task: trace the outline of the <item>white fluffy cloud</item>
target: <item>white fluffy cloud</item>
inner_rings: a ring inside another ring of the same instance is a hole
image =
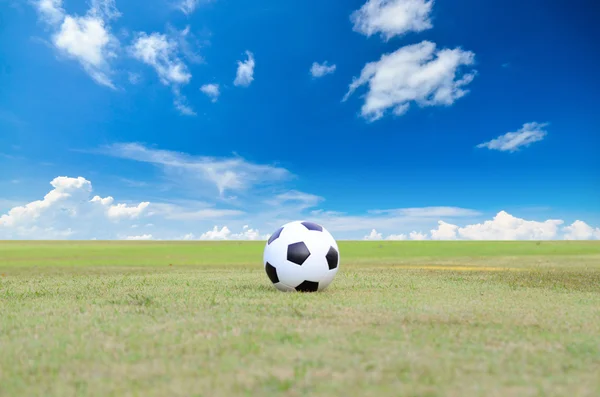
[[[202,234],[197,240],[265,240],[269,238],[269,234],[261,235],[259,231],[251,228],[247,225],[244,225],[240,233],[232,233],[228,227],[224,225],[220,230],[218,226],[214,226],[214,228]],[[188,240],[194,240],[195,238],[193,234],[190,234],[186,236]]]
[[[438,223],[439,225],[437,229],[431,230],[431,239],[436,240],[453,240],[457,239],[457,231],[459,227],[455,225],[450,224],[440,220]]]
[[[59,24],[64,20],[65,12],[62,6],[62,0],[38,0],[35,4],[42,20],[49,24],[54,25]]]
[[[514,152],[519,150],[519,148],[528,146],[535,142],[543,140],[547,134],[544,128],[549,124],[545,123],[530,122],[523,125],[522,128],[515,132],[509,132],[489,141],[477,145],[476,148],[487,148],[491,150]]]
[[[372,229],[370,233],[362,238],[365,240],[380,240],[383,238],[381,233],[379,233],[374,229]]]
[[[580,220],[576,220],[570,225],[565,227],[564,230],[565,234],[564,238],[567,240],[600,240],[600,228],[594,228],[590,226],[586,223]]]
[[[312,76],[317,78],[322,77],[328,74],[332,74],[336,69],[336,64],[330,65],[329,66],[327,61],[324,62],[320,64],[314,61],[311,67],[310,72]]]
[[[557,219],[551,219],[543,221],[525,220],[509,214],[505,211],[500,211],[491,219],[480,223],[468,224],[462,227],[439,220],[437,228],[430,230],[430,234],[414,231],[407,234],[390,234],[385,240],[468,240],[555,240],[559,239],[572,240],[587,240],[600,239],[600,228],[594,228],[579,219],[568,226],[561,227],[565,221]],[[372,229],[371,233],[363,238],[367,240],[383,240],[383,234]]]
[[[491,220],[487,220],[481,223],[468,225],[461,227],[441,221],[438,222],[438,228],[431,230],[431,239],[446,240],[462,239],[469,240],[547,240],[560,238],[560,226],[565,222],[557,219],[552,219],[541,221],[526,220],[512,216],[505,211],[501,211]]]
[[[173,84],[184,84],[189,82],[192,76],[189,72],[187,67],[178,56],[178,46],[177,41],[171,39],[165,34],[154,32],[149,35],[144,32],[140,32],[135,39],[131,48],[132,55],[137,59],[153,67],[157,73],[161,82],[166,85]]]
[[[234,83],[235,86],[241,86],[246,87],[250,85],[254,79],[253,74],[254,76],[255,60],[252,52],[246,50],[247,61],[238,61],[238,66]]]
[[[227,221],[234,225],[241,224],[239,218],[244,212],[236,210],[214,208],[207,204],[194,202],[170,203],[151,203],[147,201],[136,203],[116,202],[112,196],[92,195],[92,183],[83,177],[76,178],[61,176],[50,181],[52,189],[41,199],[22,205],[14,206],[4,214],[0,214],[0,239],[123,239],[134,240],[159,239],[179,239],[182,231],[197,229],[199,227],[208,227],[216,219],[220,222]],[[265,237],[255,229],[240,225],[241,233],[227,232],[228,228],[219,230],[228,239],[260,239]],[[192,233],[188,233],[187,239],[195,239]],[[130,233],[134,228],[136,233]]]
[[[562,220],[555,220],[551,219],[542,222],[525,220],[511,215],[504,211],[500,211],[492,220],[488,220],[482,223],[468,225],[464,227],[460,227],[440,221],[438,229],[431,231],[432,236],[436,236],[442,239],[454,239],[458,238],[472,240],[530,240],[553,239],[558,238],[559,226],[564,223]]]
[[[474,79],[476,72],[470,71],[461,75],[458,70],[463,66],[468,66],[474,63],[474,53],[457,48],[436,50],[436,45],[428,40],[417,44],[405,46],[392,53],[382,55],[380,60],[368,63],[363,68],[360,77],[354,78],[347,93],[342,100],[346,101],[360,86],[369,85],[361,111],[362,116],[371,121],[379,119],[390,109],[395,115],[401,115],[407,112],[412,101],[421,107],[430,106],[451,105],[469,92],[465,87]]]
[[[162,84],[171,87],[174,95],[174,105],[182,115],[196,115],[194,111],[187,103],[187,99],[181,94],[180,87],[190,82],[192,76],[188,68],[179,55],[181,37],[186,34],[187,29],[176,38],[170,37],[165,34],[155,32],[148,34],[145,32],[138,32],[129,50],[133,57],[142,62],[154,68]]]
[[[428,239],[427,235],[423,233],[414,231],[409,233],[409,239],[414,240],[424,240]]]
[[[91,192],[91,184],[83,178],[75,178],[57,177],[50,183],[54,188],[41,200],[34,201],[24,206],[19,206],[12,208],[7,214],[0,216],[0,226],[5,226],[32,225],[43,213],[51,209],[60,202],[70,200],[75,201],[79,201]]]
[[[433,5],[433,0],[368,0],[361,8],[353,12],[350,17],[353,24],[353,30],[370,37],[375,34],[380,33],[385,40],[410,32],[420,32],[432,28],[430,16]]]
[[[218,84],[206,84],[202,86],[201,85],[200,91],[207,95],[211,100],[212,102],[216,102],[220,94],[220,89]]]
[[[392,234],[388,236],[387,235],[386,240],[395,241],[407,240],[407,238],[406,234]]]
[[[385,240],[392,241],[397,241],[410,239],[411,240],[423,240],[427,239],[427,235],[419,232],[414,231],[409,233],[408,238],[406,234],[392,234],[386,237]],[[370,233],[362,238],[365,240],[384,240],[383,234],[379,232],[378,233],[376,229],[372,229]]]
[[[112,199],[110,204],[103,205],[102,209],[105,215],[111,220],[131,219],[132,220],[136,219],[143,215],[145,211],[150,203],[148,202],[142,202],[137,205],[132,206],[122,203],[116,204],[112,204]],[[99,196],[95,196],[91,202],[94,203]]]
[[[62,54],[79,62],[84,69],[97,83],[114,89],[115,87],[110,77],[112,73],[110,65],[111,59],[115,58],[119,43],[118,39],[111,34],[108,21],[118,18],[120,14],[116,8],[114,0],[92,0],[90,8],[84,16],[68,15],[62,7],[62,0],[40,0],[34,3],[42,20],[53,29],[52,42],[56,49]]]
[[[154,237],[150,234],[145,234],[143,235],[132,236],[128,236],[124,239],[129,240],[135,241],[148,240],[152,240],[153,238]]]
[[[61,176],[50,181],[53,189],[40,200],[33,201],[25,205],[12,208],[5,214],[0,217],[0,238],[61,238],[65,236],[85,236],[96,231],[100,233],[112,229],[121,223],[137,219],[145,215],[149,202],[142,202],[136,205],[129,205],[125,203],[115,204],[113,198],[109,196],[105,198],[98,196],[90,197],[92,190],[91,182],[82,177],[73,178]]]

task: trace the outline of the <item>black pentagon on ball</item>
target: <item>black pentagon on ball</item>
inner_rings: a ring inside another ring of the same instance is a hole
[[[299,292],[314,292],[318,291],[319,284],[318,282],[308,281],[304,281],[294,289]]]
[[[298,242],[289,245],[287,253],[287,260],[293,263],[298,265],[302,265],[310,255],[310,251],[304,242]]]
[[[322,226],[312,222],[305,221],[305,222],[300,223],[304,226],[309,230],[319,231],[322,232],[323,230]]]
[[[339,256],[338,251],[333,247],[331,247],[326,255],[326,259],[330,270],[335,269],[338,265]]]
[[[271,244],[274,241],[279,237],[283,229],[283,227],[281,227],[272,234],[268,240],[268,241],[267,245]]]
[[[273,266],[268,262],[267,261],[265,268],[266,273],[268,277],[271,281],[274,284],[279,282],[279,278],[278,277],[276,268]]]

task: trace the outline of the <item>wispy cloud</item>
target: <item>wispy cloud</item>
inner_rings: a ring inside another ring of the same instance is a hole
[[[174,105],[181,115],[191,116],[195,116],[197,114],[194,110],[189,104],[187,98],[183,95],[182,95],[180,90],[178,86],[174,86],[172,91],[174,95]]]
[[[187,15],[189,15],[193,13],[201,4],[205,4],[210,2],[213,0],[182,0],[177,3],[177,8],[182,12]]]
[[[286,169],[270,165],[256,164],[239,157],[219,158],[204,156],[193,156],[183,153],[165,150],[153,149],[138,143],[119,143],[110,145],[100,149],[101,153],[116,157],[154,164],[160,167],[175,178],[190,178],[197,181],[204,180],[214,185],[221,196],[227,192],[240,192],[255,186],[281,181],[292,177],[291,173]]]
[[[368,213],[376,214],[396,216],[419,217],[457,217],[476,216],[482,214],[477,210],[455,207],[420,207],[418,208],[405,208],[382,210],[372,210]]]
[[[543,123],[531,122],[529,123],[525,123],[522,128],[515,132],[509,132],[494,139],[477,145],[476,148],[486,148],[493,150],[512,152],[517,152],[521,147],[526,147],[534,143],[542,140],[546,137],[547,133],[545,129],[550,123]]]
[[[27,125],[27,122],[20,117],[15,114],[11,112],[6,110],[0,109],[0,123],[5,123],[9,124],[13,127],[21,127]]]
[[[230,209],[225,209],[207,208],[196,210],[190,210],[189,208],[176,206],[169,204],[165,204],[161,206],[157,205],[153,207],[157,209],[153,213],[161,215],[166,219],[171,220],[184,220],[188,221],[197,220],[207,220],[212,219],[225,220],[229,218],[241,216],[245,214],[245,211]]]
[[[194,12],[198,4],[199,0],[183,0],[179,2],[178,7],[182,12],[186,14],[190,14]]]
[[[196,51],[203,43],[196,38],[196,35],[192,32],[190,24],[181,30],[177,30],[169,25],[167,28],[168,33],[173,39],[177,41],[179,50],[185,59],[190,62],[196,64],[204,63],[204,58]]]
[[[6,153],[0,152],[0,157],[13,160],[20,159],[24,159],[24,157]]]
[[[130,179],[126,178],[119,177],[118,179],[126,185],[130,187],[140,188],[149,186],[149,184],[147,182],[135,180]]]
[[[141,75],[138,73],[129,72],[128,75],[128,79],[131,84],[135,85],[140,83],[141,81]]]
[[[311,218],[327,225],[328,230],[342,232],[356,232],[375,229],[387,231],[402,230],[414,228],[421,228],[440,218],[451,219],[465,218],[470,219],[482,215],[479,211],[465,208],[453,207],[424,207],[420,208],[373,209],[361,214],[348,214],[337,212],[314,211]]]
[[[295,190],[291,190],[289,191],[275,195],[274,197],[265,201],[269,206],[279,207],[285,204],[287,206],[292,206],[300,211],[305,209],[314,207],[320,203],[325,199],[319,196]]]

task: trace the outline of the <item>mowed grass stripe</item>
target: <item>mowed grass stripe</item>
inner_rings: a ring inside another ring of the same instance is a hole
[[[162,241],[138,241],[134,242],[114,241],[107,242],[85,241],[30,242],[20,241],[0,241],[0,266],[15,265],[19,266],[76,265],[127,265],[125,266],[174,264],[181,265],[244,265],[261,264],[265,241],[178,242]],[[594,255],[600,256],[600,245],[591,241],[529,242],[500,242],[464,241],[458,242],[436,241],[339,241],[341,262],[348,264],[371,264],[372,262],[399,263],[406,259],[413,261],[419,258],[429,260],[456,258],[481,258],[551,256],[560,256],[564,257]]]

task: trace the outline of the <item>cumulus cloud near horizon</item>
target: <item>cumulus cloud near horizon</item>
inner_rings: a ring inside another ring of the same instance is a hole
[[[33,201],[25,205],[13,207],[7,213],[0,216],[0,238],[53,239],[85,237],[95,231],[102,233],[106,230],[114,229],[114,225],[135,220],[146,214],[148,207],[150,203],[145,201],[136,204],[116,203],[112,195],[103,198],[97,195],[91,197],[92,189],[92,183],[83,177],[72,178],[64,176],[60,176],[53,179],[50,183],[53,188],[40,200]]]
[[[148,201],[134,202],[117,202],[114,197],[94,195],[91,181],[83,177],[58,176],[50,182],[52,189],[41,199],[12,207],[4,214],[0,214],[0,239],[69,239],[86,240],[91,239],[114,240],[123,239],[128,240],[179,239],[175,233],[178,228],[212,222],[214,218],[223,221],[234,219],[245,213],[238,210],[213,208],[204,203],[202,208],[182,207],[174,204],[162,203],[152,203]],[[262,236],[256,229],[244,227],[240,233],[230,233],[227,228],[220,230],[221,235],[230,238],[242,238],[255,239]],[[211,235],[204,233],[199,240]],[[171,224],[175,224],[175,228],[169,228]],[[151,220],[157,221],[156,226]]]
[[[365,240],[600,240],[600,229],[579,219],[569,224],[560,219],[532,220],[516,217],[504,211],[499,212],[491,219],[474,223],[474,218],[480,219],[481,214],[475,210],[453,207],[402,208],[387,210],[373,210],[361,215],[348,215],[338,212],[313,209],[325,199],[308,193],[292,190],[276,195],[258,207],[219,208],[208,202],[182,200],[178,202],[118,201],[111,195],[93,194],[92,183],[83,177],[58,176],[50,182],[51,190],[40,199],[21,205],[14,205],[0,215],[0,239],[91,239],[112,240],[117,239],[140,240],[266,240],[269,235],[262,228],[272,231],[289,221],[301,219],[320,223],[340,240],[355,239],[362,234]],[[376,229],[395,231],[387,235]]]
[[[214,228],[203,233],[199,236],[195,236],[193,233],[188,234],[183,238],[186,240],[267,240],[270,236],[270,234],[260,234],[260,231],[252,228],[248,225],[244,225],[239,233],[234,233],[226,226],[218,227],[220,226],[214,226]]]
[[[495,241],[508,240],[600,240],[600,228],[595,228],[580,220],[575,221],[567,226],[563,226],[565,222],[559,219],[550,219],[542,221],[528,220],[516,217],[504,211],[500,211],[492,219],[479,223],[469,224],[462,227],[439,220],[438,227],[426,233],[419,231],[413,231],[409,235],[403,234],[396,235],[392,234],[385,238],[376,229],[372,229],[370,233],[363,238],[366,240],[489,240]]]

